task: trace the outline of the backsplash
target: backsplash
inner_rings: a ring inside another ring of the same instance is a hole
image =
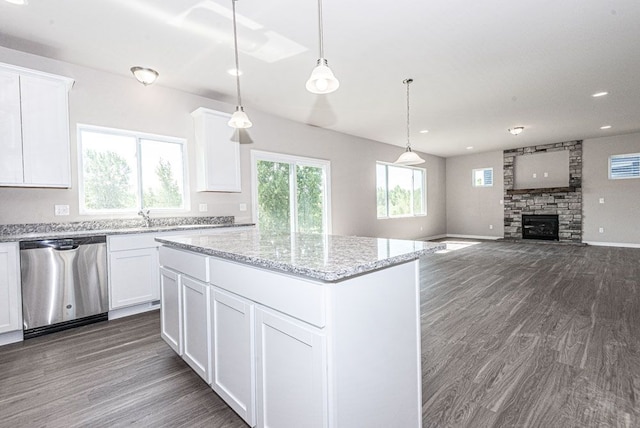
[[[99,220],[61,223],[42,223],[12,224],[0,225],[0,235],[15,235],[33,233],[68,232],[98,230],[105,230],[135,228],[145,227],[146,223],[143,219],[139,218],[127,219]],[[210,216],[208,217],[176,217],[152,218],[150,226],[154,227],[188,225],[205,225],[234,224],[234,216]]]

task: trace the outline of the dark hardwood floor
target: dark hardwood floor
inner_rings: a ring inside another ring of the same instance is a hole
[[[497,242],[484,242],[447,253],[431,255],[422,262],[422,314],[423,426],[432,427],[640,427],[640,278],[640,249],[631,249]],[[159,337],[159,315],[154,312],[128,318],[100,323],[0,347],[0,427],[247,427]]]
[[[423,264],[422,272],[423,426],[428,427],[640,427],[640,261],[640,249],[497,242],[483,242],[477,245],[428,258]]]

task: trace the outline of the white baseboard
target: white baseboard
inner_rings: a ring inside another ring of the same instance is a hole
[[[10,332],[2,334],[0,334],[0,346],[1,346],[22,341],[24,340],[23,335],[23,331],[21,330],[17,330],[19,331]]]
[[[594,246],[620,247],[631,248],[640,248],[640,244],[634,243],[613,243],[609,242],[589,241],[583,241],[583,243]]]
[[[111,310],[108,313],[108,319],[113,320],[142,313],[150,311],[159,309],[160,305],[159,301],[154,304],[153,302],[147,303]]]
[[[416,240],[423,241],[427,241],[439,239],[445,238],[448,236],[445,234],[440,234],[442,235],[437,235],[426,237],[419,238]]]
[[[455,238],[472,239],[493,240],[497,240],[503,238],[500,236],[487,236],[473,235],[453,234],[447,234],[446,237],[449,238]]]

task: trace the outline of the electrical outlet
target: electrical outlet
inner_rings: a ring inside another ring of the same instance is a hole
[[[599,197],[599,202],[600,204],[604,204],[605,202],[605,198],[601,197],[600,199]]]
[[[208,210],[208,205],[205,203],[200,203],[199,206],[199,211],[202,212],[207,212]]]
[[[546,179],[548,177],[548,173],[547,172],[543,172],[545,173],[543,174]]]
[[[533,173],[532,177],[535,178],[537,178],[537,173]]]
[[[489,225],[489,229],[492,230],[493,229],[493,225]]]
[[[500,200],[499,202],[501,206],[502,205],[504,204],[504,200]]]
[[[604,228],[602,227],[599,228],[599,233],[604,233]]]
[[[69,209],[69,205],[56,205],[55,204],[54,209],[55,216],[68,216],[70,213]]]
[[[240,203],[239,206],[239,210],[242,211],[246,211],[247,209],[247,204],[245,203]]]

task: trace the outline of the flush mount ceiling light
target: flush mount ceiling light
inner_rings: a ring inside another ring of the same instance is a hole
[[[133,74],[139,82],[146,86],[152,84],[158,78],[159,74],[158,72],[152,69],[137,66],[130,69]]]
[[[234,128],[239,129],[248,128],[252,126],[252,123],[244,111],[241,100],[240,81],[240,74],[242,74],[239,67],[238,45],[237,38],[237,34],[236,11],[235,4],[237,0],[232,0],[233,28],[234,38],[235,70],[237,71],[236,76],[237,102],[236,109],[229,121],[228,125]]]
[[[611,129],[613,127],[610,125],[603,125],[605,126],[601,126],[600,129],[603,130]]]
[[[520,134],[524,129],[525,128],[521,126],[519,127],[509,128],[508,130],[511,134],[516,136]]]
[[[339,82],[336,78],[331,70],[328,66],[328,61],[324,58],[323,35],[322,10],[322,0],[318,0],[318,11],[319,33],[319,58],[317,62],[317,65],[313,70],[310,77],[306,83],[306,89],[310,92],[317,94],[325,94],[333,92],[339,87]]]
[[[406,165],[414,165],[421,164],[425,162],[420,156],[411,150],[410,137],[410,114],[409,91],[409,86],[414,80],[410,78],[402,81],[406,85],[407,97],[407,141],[405,150],[393,164]]]
[[[608,95],[608,92],[604,91],[600,92],[599,92],[592,94],[592,97],[600,97]]]
[[[6,2],[17,5],[25,5],[27,4],[27,0],[5,0]]]

